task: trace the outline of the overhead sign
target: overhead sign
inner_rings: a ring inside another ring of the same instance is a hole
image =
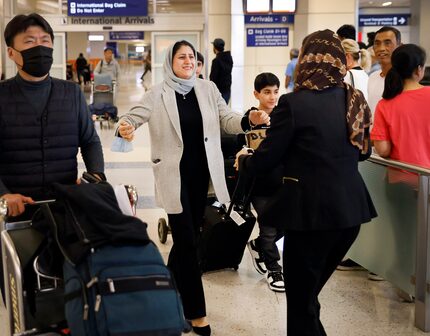
[[[149,16],[144,17],[138,16],[133,17],[68,17],[65,23],[69,24],[82,25],[119,25],[130,24],[139,25],[154,24],[155,22],[154,18]]]
[[[113,31],[109,32],[109,39],[112,40],[143,40],[144,38],[144,32],[134,31],[126,31],[124,32]]]
[[[406,26],[409,24],[409,20],[411,16],[410,14],[380,14],[376,15],[359,15],[359,26],[363,27],[366,26]]]
[[[247,28],[247,47],[274,47],[289,46],[289,29],[282,27],[278,27],[274,28]]]
[[[148,0],[119,0],[115,1],[109,0],[68,0],[68,15],[71,16],[147,16],[148,12]]]
[[[245,15],[245,24],[290,24],[294,23],[294,15],[292,14],[287,14],[285,15]]]

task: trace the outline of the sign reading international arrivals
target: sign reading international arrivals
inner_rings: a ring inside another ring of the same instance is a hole
[[[247,28],[247,47],[274,47],[289,46],[289,29],[286,27],[276,27],[272,28]]]
[[[409,14],[379,14],[377,15],[359,15],[359,27],[370,26],[408,26],[411,15]]]
[[[148,0],[99,0],[68,0],[68,16],[109,16],[113,17],[118,16],[147,16],[148,12]]]

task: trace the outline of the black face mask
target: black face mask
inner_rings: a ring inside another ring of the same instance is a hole
[[[51,68],[53,61],[53,49],[45,46],[40,45],[21,51],[16,50],[21,53],[23,60],[22,70],[28,74],[34,77],[42,77],[48,74]]]

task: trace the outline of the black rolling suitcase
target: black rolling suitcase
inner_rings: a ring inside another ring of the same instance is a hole
[[[242,259],[246,245],[254,227],[256,219],[249,209],[250,200],[249,200],[254,182],[246,179],[242,174],[239,178],[228,210],[218,202],[214,202],[206,207],[199,246],[199,251],[200,265],[202,272],[212,271],[221,269],[230,268],[237,270]]]

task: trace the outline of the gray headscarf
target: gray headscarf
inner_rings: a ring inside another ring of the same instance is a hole
[[[172,66],[173,56],[173,48],[175,44],[172,44],[166,52],[166,56],[165,61],[163,66],[164,72],[164,80],[167,85],[175,91],[179,93],[184,95],[190,92],[193,88],[196,80],[196,76],[195,74],[196,70],[196,66],[194,66],[193,74],[190,79],[185,79],[179,78],[174,74]]]

